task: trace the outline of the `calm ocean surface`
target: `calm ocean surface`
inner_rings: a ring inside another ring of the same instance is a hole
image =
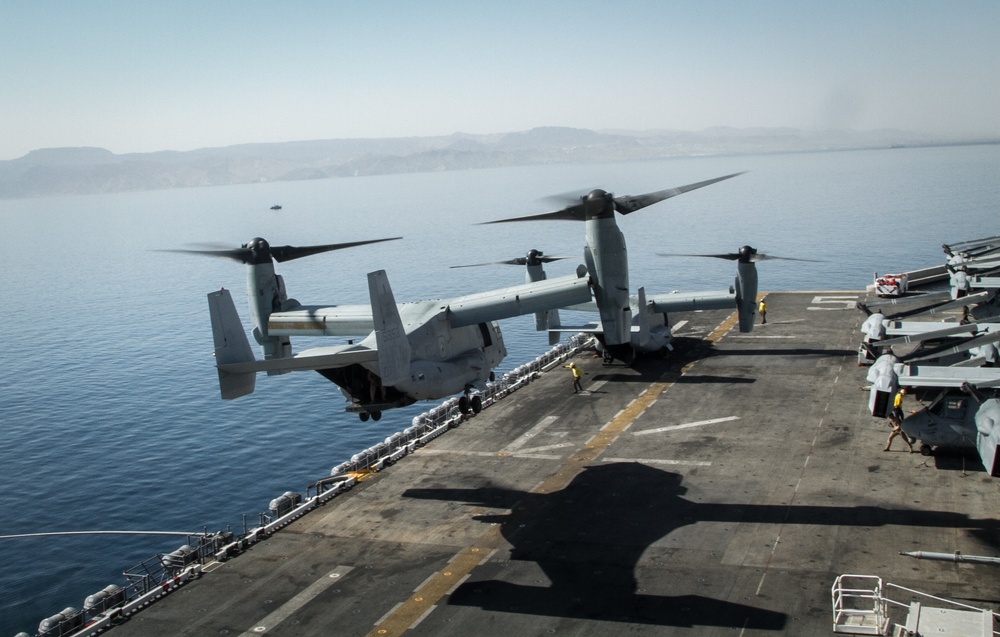
[[[0,200],[4,345],[0,373],[0,511],[0,534],[87,530],[209,531],[242,527],[242,515],[263,512],[272,498],[329,474],[331,467],[409,424],[412,417],[437,403],[419,404],[365,424],[344,413],[341,391],[315,373],[259,378],[256,394],[234,401],[220,401],[205,294],[220,287],[231,288],[246,319],[244,266],[225,260],[156,252],[206,241],[236,246],[258,235],[277,245],[305,245],[397,236],[405,239],[277,265],[291,296],[305,303],[368,303],[366,272],[386,268],[397,300],[445,297],[522,282],[523,271],[512,267],[452,269],[448,266],[520,257],[530,248],[582,257],[550,265],[550,276],[569,273],[582,261],[583,225],[568,222],[475,226],[477,222],[550,210],[542,196],[599,187],[620,194],[639,194],[741,171],[749,173],[618,219],[629,245],[633,291],[642,284],[651,292],[727,289],[736,271],[729,261],[656,258],[660,252],[728,252],[748,243],[769,254],[826,260],[822,263],[767,262],[759,266],[761,291],[864,288],[874,272],[901,271],[942,263],[940,244],[1000,234],[1000,145],[793,154],[698,157],[636,162],[510,168],[73,197]],[[0,636],[35,631],[39,621],[112,583],[123,584],[122,570],[183,543],[183,538],[76,536],[0,541]],[[546,335],[534,332],[530,316],[502,322],[510,355],[500,370],[509,370],[547,349]]]

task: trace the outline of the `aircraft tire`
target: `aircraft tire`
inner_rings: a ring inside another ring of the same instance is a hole
[[[382,416],[382,412],[380,411],[375,411],[371,413],[371,417],[373,421],[380,421]]]
[[[931,447],[925,443],[926,444],[921,444],[919,449],[922,456],[930,456],[934,453]]]
[[[359,418],[361,422],[366,422],[369,420],[370,416],[368,412],[360,412],[359,414]]]
[[[459,399],[458,407],[460,412],[464,415],[468,414],[470,411],[470,402],[468,396],[463,395]]]
[[[482,400],[481,396],[473,396],[470,402],[471,409],[474,414],[477,414],[481,412],[483,407]]]

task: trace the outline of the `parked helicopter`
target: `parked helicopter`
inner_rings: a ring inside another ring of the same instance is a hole
[[[975,385],[964,383],[960,387],[963,393],[956,393],[954,389],[941,391],[927,407],[903,419],[902,428],[907,435],[920,441],[920,452],[924,455],[930,455],[934,448],[976,449],[987,471],[993,476],[1000,476],[1000,464],[997,452],[1000,444],[1000,399],[987,394]]]
[[[254,335],[265,359],[256,360],[229,291],[224,289],[208,295],[222,399],[233,399],[254,392],[257,371],[272,375],[311,369],[338,385],[351,402],[347,409],[364,420],[380,418],[384,410],[405,406],[418,400],[442,398],[462,392],[459,404],[463,412],[481,410],[481,399],[472,392],[492,377],[492,371],[507,354],[497,320],[582,302],[590,299],[589,278],[582,264],[573,275],[446,299],[396,304],[385,270],[368,273],[370,305],[303,305],[287,296],[282,276],[276,274],[272,260],[282,261],[368,242],[308,247],[272,247],[263,238],[255,238],[238,250],[184,251],[227,257],[248,265],[248,295]],[[291,335],[363,337],[361,342],[312,348],[292,354]]]
[[[595,332],[600,342],[606,363],[616,359],[631,364],[637,352],[653,352],[668,349],[671,336],[667,318],[667,312],[735,308],[739,311],[740,331],[752,331],[756,307],[757,281],[755,262],[765,257],[749,246],[744,246],[736,255],[710,255],[739,260],[736,284],[727,290],[700,293],[647,295],[645,288],[639,288],[636,295],[630,295],[626,241],[616,222],[615,213],[625,215],[672,197],[735,177],[744,173],[735,173],[675,188],[634,196],[616,196],[598,188],[583,196],[573,197],[564,208],[545,213],[487,222],[489,224],[526,221],[557,220],[585,221],[584,259],[591,276],[594,301],[565,307],[572,310],[595,311],[600,315],[600,325],[560,328],[564,330]],[[536,317],[539,328],[543,319]],[[548,329],[560,329],[550,324]]]
[[[1000,369],[993,367],[978,367],[919,365],[913,362],[920,358],[927,359],[926,354],[912,358],[886,354],[879,357],[868,372],[867,380],[871,383],[869,407],[872,416],[888,417],[893,397],[900,387],[905,387],[920,394],[931,403],[927,407],[908,416],[903,420],[902,429],[910,437],[921,441],[921,453],[928,456],[935,447],[953,448],[976,448],[990,475],[1000,475],[1000,465],[997,461],[997,446],[1000,441],[1000,401],[982,391],[1000,387]],[[958,388],[972,395],[981,405],[973,410],[968,395],[956,394]],[[997,337],[996,333],[985,336]],[[963,347],[972,347],[968,342]]]

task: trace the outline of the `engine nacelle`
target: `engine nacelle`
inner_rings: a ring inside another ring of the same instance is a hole
[[[735,281],[735,286],[740,332],[747,333],[751,332],[755,321],[758,287],[758,277],[755,264],[751,262],[745,262],[739,261],[737,265],[737,277]]]

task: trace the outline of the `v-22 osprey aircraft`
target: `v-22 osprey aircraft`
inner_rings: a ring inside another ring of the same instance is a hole
[[[223,399],[233,399],[254,392],[256,373],[283,374],[290,371],[313,370],[339,386],[351,403],[346,410],[358,414],[361,421],[379,420],[384,410],[405,406],[420,400],[442,398],[463,392],[459,405],[463,412],[481,410],[481,400],[471,390],[483,387],[507,353],[497,320],[589,301],[591,292],[586,269],[581,265],[573,275],[446,299],[397,304],[384,269],[368,274],[370,305],[303,305],[287,296],[282,277],[275,273],[273,260],[282,261],[368,242],[309,247],[272,247],[263,238],[255,238],[237,250],[186,251],[231,258],[247,264],[247,289],[254,336],[264,355],[263,361],[255,357],[229,291],[224,289],[208,295],[221,395]],[[363,337],[360,342],[312,348],[293,354],[290,336],[324,336]]]
[[[689,293],[648,294],[643,286],[637,289],[637,295],[630,295],[627,250],[624,236],[616,222],[615,213],[625,215],[672,197],[735,177],[744,173],[736,173],[687,185],[634,196],[616,196],[598,188],[583,196],[570,198],[566,207],[556,211],[488,222],[492,223],[551,220],[585,221],[584,258],[592,279],[593,299],[581,304],[562,307],[572,310],[599,312],[600,324],[596,326],[560,326],[555,312],[548,313],[550,330],[594,332],[602,346],[606,364],[616,359],[631,364],[637,352],[655,352],[670,348],[671,333],[667,320],[668,312],[734,308],[738,311],[740,332],[749,332],[753,329],[758,283],[755,263],[767,259],[787,259],[760,254],[751,246],[743,246],[737,253],[702,255],[660,255],[712,257],[737,261],[737,279],[728,290]],[[532,280],[544,278],[541,267],[542,260],[532,260],[530,252],[527,259],[500,263],[528,263],[527,277]],[[537,329],[546,329],[540,323]]]

